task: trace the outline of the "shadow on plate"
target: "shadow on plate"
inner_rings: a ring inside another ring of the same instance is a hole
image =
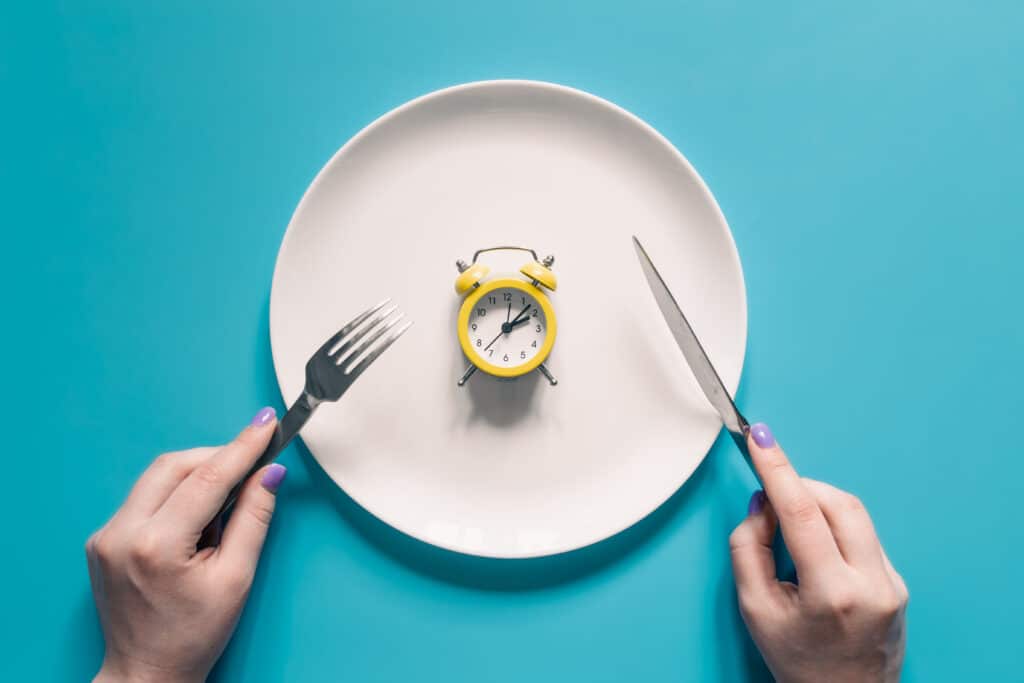
[[[477,371],[460,390],[469,392],[470,397],[467,421],[472,422],[482,419],[494,426],[501,428],[510,427],[521,421],[535,409],[533,397],[542,378],[539,371],[533,371],[517,379],[505,380],[491,377],[481,371]],[[542,384],[548,385],[545,379]]]

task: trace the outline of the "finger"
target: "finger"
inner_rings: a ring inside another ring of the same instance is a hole
[[[258,471],[248,480],[241,493],[224,532],[218,554],[218,561],[237,568],[244,568],[254,574],[275,507],[277,491],[285,477],[287,470],[282,464],[274,463]]]
[[[826,519],[841,554],[847,563],[854,567],[865,569],[880,570],[884,569],[880,545],[870,516],[860,501],[855,496],[823,482],[804,478],[803,482],[815,498]]]
[[[160,526],[198,537],[220,509],[228,494],[238,481],[242,479],[266,448],[272,436],[276,423],[273,409],[265,408],[259,412],[250,424],[236,438],[194,469],[174,491],[153,518]]]
[[[804,485],[783,451],[776,443],[770,429],[763,423],[752,425],[748,439],[748,446],[752,460],[763,483],[766,494],[777,516],[782,534],[802,584],[831,574],[836,566],[843,562],[831,531],[813,495]]]
[[[729,539],[734,578],[739,596],[743,600],[752,595],[756,596],[770,594],[778,589],[778,583],[772,545],[777,528],[777,519],[763,491],[758,490],[752,495],[748,508],[748,515],[744,520],[732,533]]]
[[[166,453],[156,458],[138,479],[118,513],[118,517],[138,519],[149,518],[154,514],[183,480],[200,464],[213,455],[219,449],[208,447],[202,447],[179,452]]]

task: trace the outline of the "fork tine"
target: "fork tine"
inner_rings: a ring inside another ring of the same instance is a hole
[[[350,338],[346,338],[337,349],[333,349],[328,355],[340,364],[343,359],[347,357],[351,357],[353,347],[379,327],[382,322],[387,320],[394,312],[398,310],[398,306],[396,305],[388,308],[383,311],[376,314],[367,322],[360,325],[360,329],[354,331]]]
[[[403,319],[404,313],[399,312],[393,319],[387,320],[382,324],[377,324],[376,327],[366,329],[364,334],[350,343],[361,342],[357,347],[346,353],[345,357],[337,356],[337,365],[350,368],[363,352],[370,348],[372,344],[386,333],[399,322]]]
[[[390,298],[386,298],[381,302],[360,314],[348,323],[322,345],[317,353],[321,353],[329,355],[329,351],[363,322],[390,302]]]
[[[413,325],[413,321],[408,321],[387,337],[368,355],[356,364],[346,370],[352,382],[386,350]]]

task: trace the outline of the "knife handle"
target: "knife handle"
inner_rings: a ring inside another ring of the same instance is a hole
[[[743,457],[758,483],[763,489],[763,483],[753,463],[750,453],[747,441],[750,429],[749,424],[744,420],[741,426],[741,431],[736,431],[728,430],[730,435]]]

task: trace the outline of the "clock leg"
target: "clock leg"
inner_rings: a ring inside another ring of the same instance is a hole
[[[546,367],[544,364],[539,364],[538,368],[543,375],[547,378],[551,386],[557,385],[558,381]]]
[[[468,380],[476,371],[478,368],[474,365],[471,364],[463,376],[457,381],[457,386],[463,386]]]

